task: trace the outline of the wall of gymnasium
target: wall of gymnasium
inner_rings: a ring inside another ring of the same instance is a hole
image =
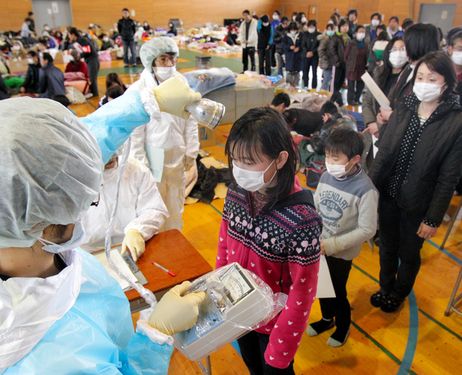
[[[456,12],[452,26],[458,26],[462,25],[462,0],[377,0],[373,1],[369,0],[336,0],[332,1],[318,0],[276,0],[275,3],[277,8],[284,14],[289,16],[295,11],[301,11],[306,13],[309,19],[314,18],[323,30],[331,14],[337,9],[344,15],[352,8],[357,9],[359,13],[359,23],[369,23],[371,13],[378,12],[384,15],[386,20],[392,16],[398,16],[401,22],[405,18],[410,17],[418,21],[421,4],[442,4],[447,3],[452,4],[456,4]]]
[[[166,27],[170,18],[181,18],[187,28],[210,22],[222,24],[224,18],[240,18],[244,9],[254,10],[259,14],[272,13],[274,8],[274,0],[233,0],[229,3],[225,1],[207,0],[70,0],[74,25],[81,28],[85,28],[91,23],[97,23],[106,28],[111,27],[121,16],[121,9],[125,7],[135,11],[135,19],[141,22],[147,20],[151,25]],[[0,17],[0,30],[19,30],[24,19],[32,8],[32,0],[1,0],[3,17]]]

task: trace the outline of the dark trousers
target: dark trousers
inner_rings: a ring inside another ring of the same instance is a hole
[[[411,291],[420,268],[421,261],[420,252],[424,240],[416,234],[423,218],[421,215],[412,215],[398,207],[397,203],[394,199],[388,198],[381,198],[379,202],[379,223],[380,245],[379,251],[380,257],[380,281],[381,291],[387,294],[392,294],[400,298],[404,298],[408,296]]]
[[[347,96],[348,100],[348,104],[352,104],[355,102],[359,102],[363,90],[365,85],[363,81],[361,80],[348,80],[348,91]]]
[[[335,319],[336,329],[346,334],[351,324],[351,310],[347,295],[346,286],[352,264],[351,260],[346,260],[329,256],[326,256],[327,263],[335,292],[336,296],[335,298],[320,298],[320,302],[322,317],[326,319]]]
[[[256,70],[255,61],[255,48],[253,47],[244,47],[242,53],[243,70],[246,71],[248,70],[248,61],[250,57],[251,65],[251,71],[255,71]]]
[[[127,65],[135,65],[136,63],[136,47],[135,42],[134,40],[128,41],[122,40],[123,44],[123,56],[124,64]],[[128,54],[130,50],[130,58],[129,58]]]
[[[312,83],[311,87],[312,89],[316,89],[318,84],[317,79],[317,73],[318,63],[319,59],[318,56],[315,56],[311,58],[305,58],[304,60],[303,73],[303,77],[304,87],[308,87],[309,82],[309,76],[310,68],[312,71]]]
[[[337,103],[341,106],[343,105],[343,100],[340,91],[345,81],[346,75],[346,69],[344,64],[340,64],[339,66],[335,68],[335,76],[333,77],[334,81],[334,91],[331,100],[336,102]]]
[[[97,81],[98,73],[100,68],[100,64],[98,58],[99,57],[92,57],[88,59],[86,59],[86,62],[88,67],[90,83],[90,89],[91,93],[95,96],[98,96],[98,86]]]
[[[265,363],[264,354],[269,341],[269,335],[258,333],[253,331],[238,339],[238,342],[242,357],[251,374],[249,375],[294,375],[293,364],[293,360],[287,369],[280,369],[269,366]]]
[[[259,72],[260,74],[264,74],[268,76],[271,76],[272,59],[271,53],[272,55],[271,47],[270,49],[258,50],[259,66]]]

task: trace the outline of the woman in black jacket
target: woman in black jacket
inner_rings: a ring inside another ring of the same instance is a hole
[[[379,151],[370,173],[371,178],[380,192],[379,213],[380,241],[380,291],[371,296],[371,304],[380,308],[385,312],[393,312],[397,310],[411,291],[420,267],[420,251],[424,240],[431,238],[436,232],[448,207],[456,185],[462,173],[462,108],[454,91],[456,80],[455,72],[449,57],[442,52],[430,52],[417,63],[412,83],[414,92],[399,101],[379,141]]]
[[[311,67],[312,73],[312,83],[311,88],[315,90],[317,87],[317,71],[319,59],[318,53],[318,49],[320,42],[320,38],[321,33],[317,29],[317,24],[315,20],[310,20],[307,25],[307,30],[303,32],[302,41],[302,49],[304,58],[303,61],[303,77],[304,87],[307,88],[309,87],[309,73]]]

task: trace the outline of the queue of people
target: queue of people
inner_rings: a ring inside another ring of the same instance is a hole
[[[462,27],[448,32],[446,52],[441,49],[442,36],[434,25],[416,23],[399,29],[397,17],[391,17],[386,28],[379,13],[371,14],[369,26],[359,25],[357,11],[351,10],[345,19],[334,13],[323,36],[304,13],[293,14],[290,22],[275,11],[272,22],[266,15],[257,20],[246,10],[238,39],[243,48],[243,67],[256,68],[255,54],[258,50],[260,72],[267,73],[275,60],[285,66],[288,82],[297,87],[302,70],[304,84],[317,88],[317,64],[324,68],[322,87],[331,87],[332,96],[315,115],[290,107],[290,96],[278,93],[269,107],[251,109],[233,123],[224,149],[234,178],[226,197],[217,243],[216,268],[235,262],[259,276],[274,292],[288,294],[283,310],[270,321],[237,339],[243,360],[252,374],[294,374],[294,358],[305,330],[312,337],[334,329],[326,343],[333,349],[347,344],[352,320],[347,284],[353,260],[360,254],[362,244],[379,232],[380,289],[370,296],[370,303],[388,315],[399,310],[412,289],[420,269],[420,251],[425,240],[435,235],[462,176]],[[96,111],[81,120],[57,103],[46,99],[17,98],[0,101],[1,130],[5,137],[2,158],[0,237],[1,320],[0,331],[0,372],[27,373],[39,364],[43,373],[105,371],[133,374],[149,371],[166,374],[172,350],[172,335],[195,325],[205,293],[187,293],[188,283],[173,288],[139,320],[134,333],[127,301],[118,285],[86,250],[101,249],[114,204],[118,203],[113,234],[135,261],[143,255],[145,242],[161,230],[182,228],[186,170],[195,163],[199,151],[198,126],[185,112],[185,107],[201,98],[175,69],[180,52],[174,40],[162,36],[144,43],[139,52],[144,69],[139,80],[127,88],[114,72],[106,78],[106,96]],[[302,188],[297,173],[300,156],[290,131],[314,135],[325,166],[314,194]],[[63,96],[63,73],[54,66],[50,53],[31,53],[26,92],[35,86],[42,98]],[[74,60],[69,70],[87,72],[93,95],[98,95],[96,80],[98,68],[93,42],[71,27],[68,40]],[[308,324],[316,293],[321,256],[325,256],[336,297],[320,299],[322,319]],[[363,102],[366,127],[363,135],[340,115],[340,89],[347,78],[349,104]],[[369,66],[379,87],[390,100],[390,108],[381,108],[369,90],[364,96],[361,76]],[[133,64],[132,22],[126,9],[121,24],[127,64]],[[132,149],[120,180],[119,203],[116,199],[120,154],[131,136]],[[67,355],[49,356],[50,351],[59,351]]]

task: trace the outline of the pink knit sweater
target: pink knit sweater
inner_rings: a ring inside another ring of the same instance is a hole
[[[219,245],[216,266],[220,267],[235,262],[256,274],[270,286],[274,292],[282,292],[288,294],[288,301],[283,311],[268,324],[255,330],[258,332],[271,335],[265,354],[265,360],[271,367],[286,368],[294,358],[309,317],[310,310],[316,294],[320,252],[319,239],[322,229],[321,221],[312,204],[311,192],[297,190],[283,201],[277,203],[272,209],[265,208],[257,215],[253,214],[249,193],[238,187],[230,187],[226,199],[219,237]]]

